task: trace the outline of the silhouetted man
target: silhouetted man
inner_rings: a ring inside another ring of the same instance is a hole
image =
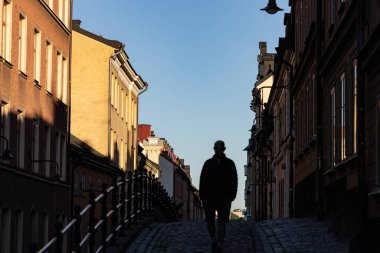
[[[208,231],[212,241],[212,248],[213,252],[221,252],[221,245],[224,239],[226,223],[229,221],[229,217],[231,205],[231,202],[235,199],[237,191],[237,174],[234,162],[224,154],[225,149],[225,145],[223,141],[219,140],[215,142],[214,147],[215,155],[210,159],[205,162],[201,174],[199,192],[205,214]],[[215,225],[215,210],[218,214],[217,231]]]

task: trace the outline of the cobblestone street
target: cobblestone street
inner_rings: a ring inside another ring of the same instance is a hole
[[[254,223],[241,221],[231,221],[227,227],[227,232],[223,249],[224,253],[244,252],[273,253],[287,252],[294,253],[318,252],[323,253],[343,253],[348,252],[348,247],[339,242],[328,232],[328,228],[325,224],[314,221],[310,219],[277,219],[279,220],[263,221]],[[160,224],[155,223],[144,229],[131,245],[127,251],[128,253],[153,252],[159,253],[167,252],[196,253],[211,252],[211,245],[204,221],[181,221],[176,223]]]

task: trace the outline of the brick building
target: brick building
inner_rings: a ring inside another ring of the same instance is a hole
[[[68,138],[70,60],[71,16],[71,0],[62,0],[59,5],[54,1],[41,1],[1,0],[0,9],[0,19],[3,23],[0,27],[0,87],[1,109],[0,139],[1,143],[0,180],[0,253],[17,252],[28,252],[44,244],[53,235],[55,222],[66,223],[70,215],[70,174],[67,169],[66,154]],[[8,150],[15,159],[9,160]]]

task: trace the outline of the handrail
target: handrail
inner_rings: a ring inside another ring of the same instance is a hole
[[[150,215],[156,213],[168,220],[174,220],[178,219],[178,208],[159,181],[150,171],[148,174],[146,169],[142,169],[144,165],[139,163],[139,168],[133,172],[128,172],[122,175],[121,179],[113,178],[112,184],[108,187],[103,183],[101,192],[95,197],[95,190],[90,190],[88,204],[82,209],[76,205],[74,209],[74,216],[70,222],[62,229],[62,223],[57,222],[55,236],[45,245],[37,253],[45,253],[54,248],[56,252],[62,252],[63,237],[71,235],[70,240],[64,240],[68,244],[66,248],[71,252],[80,252],[86,244],[88,247],[88,252],[92,253],[99,252],[105,252],[110,245],[116,244],[117,236],[122,235],[137,221],[144,219],[144,216]],[[81,226],[86,228],[86,231],[81,231]],[[84,226],[82,226],[82,222],[86,222]],[[99,233],[100,237],[95,236]]]

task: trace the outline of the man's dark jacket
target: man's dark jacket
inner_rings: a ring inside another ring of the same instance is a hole
[[[209,159],[205,162],[201,172],[199,192],[201,200],[203,200],[206,198],[229,199],[231,201],[235,199],[237,191],[237,175],[236,168],[234,162],[230,159],[223,155],[220,162],[218,164],[216,157]]]

